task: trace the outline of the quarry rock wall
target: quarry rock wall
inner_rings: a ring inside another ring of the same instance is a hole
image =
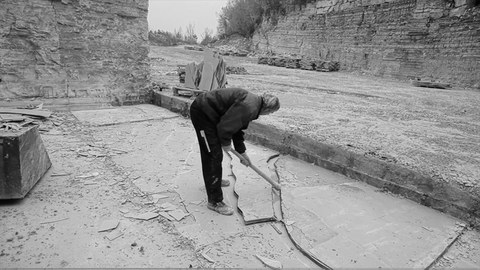
[[[420,80],[440,82],[466,88],[480,89],[480,1],[474,0],[316,0],[302,6],[292,5],[285,16],[280,16],[274,24],[271,20],[265,20],[252,39],[254,47],[260,52],[271,52],[279,54],[292,54],[340,62],[341,71],[358,71],[359,73],[405,80]]]
[[[0,98],[29,98],[33,97],[52,98],[69,98],[82,97],[103,98],[108,100],[121,102],[125,100],[141,99],[149,82],[148,35],[147,13],[149,0],[0,0]]]

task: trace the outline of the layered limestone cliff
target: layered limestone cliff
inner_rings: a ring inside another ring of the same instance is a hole
[[[89,97],[117,101],[142,98],[145,89],[149,82],[148,35],[147,13],[149,0],[0,0],[0,98],[35,97],[52,98],[73,97]]]
[[[359,71],[367,74],[409,80],[423,80],[440,82],[462,87],[480,89],[480,1],[474,0],[317,0],[302,6],[290,6],[291,10],[276,23],[266,20],[253,37],[253,42],[257,50],[265,52],[274,52],[280,54],[294,54],[327,60],[339,61],[343,71]]]

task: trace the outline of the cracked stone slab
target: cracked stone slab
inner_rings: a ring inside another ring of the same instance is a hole
[[[284,155],[277,168],[281,181],[288,183],[290,187],[282,189],[282,208],[284,212],[284,219],[295,222],[286,226],[289,233],[295,242],[314,257],[333,268],[358,268],[362,267],[375,268],[426,268],[452,243],[463,229],[464,225],[454,218],[406,199],[391,195],[364,183],[353,181],[340,174],[334,174],[319,167],[311,165]]]
[[[275,220],[275,214],[273,206],[273,201],[272,186],[253,170],[241,164],[238,158],[231,153],[232,161],[231,159],[232,170],[236,180],[234,190],[238,198],[238,209],[241,211],[245,224],[250,224]],[[252,163],[262,171],[268,175],[269,173],[267,162],[268,158],[276,154],[275,152],[252,144],[246,144],[247,149],[247,153],[250,158]]]
[[[287,237],[279,237],[276,231],[268,224],[262,223],[245,226],[244,229],[233,237],[226,237],[220,240],[205,246],[201,248],[202,253],[208,256],[215,263],[210,267],[217,268],[242,268],[261,269],[265,265],[255,257],[258,255],[278,260],[282,264],[285,269],[309,269],[315,266],[306,258],[297,252],[291,251],[291,243]]]
[[[144,121],[151,120],[157,120],[180,117],[179,115],[167,110],[158,107],[154,105],[146,104],[139,105],[129,106],[96,110],[74,111],[71,113],[80,121],[88,123],[97,126],[105,126],[118,124]]]

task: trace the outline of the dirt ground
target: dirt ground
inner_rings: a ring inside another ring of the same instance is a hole
[[[271,124],[283,130],[292,131],[326,144],[384,161],[404,166],[433,179],[437,183],[451,185],[478,198],[480,193],[480,91],[457,89],[446,90],[416,87],[409,82],[402,82],[394,80],[361,76],[349,73],[335,72],[324,73],[320,72],[289,69],[256,64],[257,58],[224,56],[227,66],[239,66],[247,69],[248,75],[227,74],[228,87],[240,87],[259,93],[267,92],[277,95],[281,102],[281,109],[267,119],[258,119],[261,123]],[[178,86],[177,65],[203,61],[202,52],[186,50],[182,47],[163,47],[151,46],[152,80]]]

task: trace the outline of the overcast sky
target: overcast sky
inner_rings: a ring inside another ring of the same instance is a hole
[[[228,0],[149,0],[149,7],[148,16],[149,30],[165,30],[173,33],[175,29],[179,30],[181,26],[182,34],[186,34],[187,25],[192,24],[199,39],[200,40],[206,28],[212,29],[214,36],[217,32],[218,15],[223,7],[227,4]]]

